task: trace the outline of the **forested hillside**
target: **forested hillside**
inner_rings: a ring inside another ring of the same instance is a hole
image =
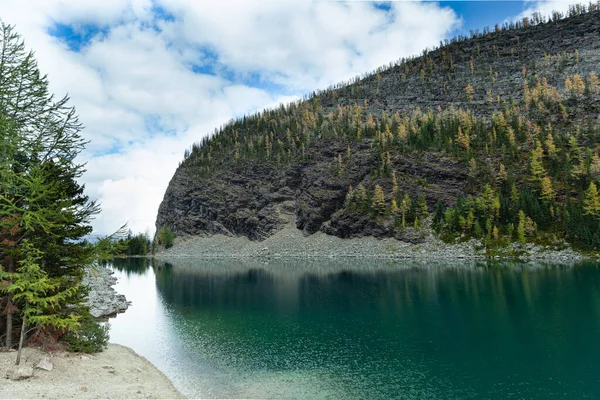
[[[440,44],[436,50],[424,50],[422,56],[398,61],[369,74],[313,94],[302,101],[233,121],[191,147],[170,183],[158,213],[156,229],[167,227],[177,235],[242,235],[256,241],[268,237],[290,221],[307,234],[319,231],[344,238],[370,235],[414,242],[422,241],[431,228],[445,239],[477,237],[490,248],[518,241],[558,244],[564,239],[580,248],[600,249],[600,80],[600,10],[597,4],[573,7],[567,17],[557,13],[547,18],[540,15]]]

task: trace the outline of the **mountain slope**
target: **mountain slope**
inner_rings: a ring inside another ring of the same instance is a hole
[[[559,242],[563,238],[583,247],[600,246],[600,201],[593,192],[600,177],[600,88],[598,81],[600,58],[600,12],[595,4],[588,8],[572,8],[570,17],[547,22],[530,20],[470,38],[459,38],[417,58],[402,60],[368,75],[314,94],[305,101],[236,120],[191,147],[170,183],[158,212],[156,228],[168,227],[178,235],[235,235],[261,241],[291,221],[307,235],[319,231],[344,238],[365,236],[392,237],[411,242],[423,240],[432,225],[444,237],[481,237],[489,245],[505,244],[514,240]]]

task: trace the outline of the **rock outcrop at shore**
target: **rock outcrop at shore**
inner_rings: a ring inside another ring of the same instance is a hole
[[[116,283],[118,279],[113,276],[113,271],[106,267],[98,265],[94,265],[86,269],[85,275],[82,281],[82,285],[89,287],[90,290],[88,296],[87,304],[90,308],[90,313],[93,317],[98,318],[111,316],[120,313],[125,312],[131,303],[127,301],[124,295],[117,293],[113,287]]]

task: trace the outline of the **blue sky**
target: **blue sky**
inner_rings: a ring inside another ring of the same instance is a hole
[[[85,127],[84,134],[90,143],[81,158],[89,170],[82,179],[90,196],[100,201],[103,211],[93,224],[97,234],[108,234],[127,221],[134,231],[153,231],[156,212],[168,183],[188,147],[232,118],[296,99],[303,95],[364,73],[402,57],[420,54],[425,47],[433,48],[445,39],[513,19],[539,11],[547,15],[554,9],[565,11],[569,3],[561,1],[485,1],[399,2],[288,0],[236,0],[212,1],[175,0],[0,0],[0,14],[4,22],[15,25],[29,48],[34,50],[42,72],[48,74],[52,91],[59,96],[69,94]]]
[[[470,30],[474,30],[478,29],[482,32],[484,27],[489,26],[492,30],[495,24],[501,24],[505,20],[520,14],[526,7],[526,3],[522,1],[443,1],[439,3],[442,6],[448,6],[452,8],[463,21],[463,27],[457,30],[457,33],[464,34],[468,34]]]

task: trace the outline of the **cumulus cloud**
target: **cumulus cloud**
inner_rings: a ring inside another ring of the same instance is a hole
[[[551,16],[553,11],[562,12],[560,13],[567,14],[569,6],[582,3],[581,1],[571,0],[529,0],[525,2],[525,8],[522,13],[515,17],[514,20],[519,20],[525,17],[531,17],[532,14],[539,12],[543,16],[547,17]]]
[[[0,3],[0,14],[5,22],[16,25],[30,49],[34,49],[41,70],[49,75],[51,90],[58,95],[69,93],[85,127],[84,135],[91,142],[81,157],[88,170],[83,179],[88,194],[102,203],[103,212],[93,223],[96,233],[107,234],[126,221],[134,231],[152,230],[156,212],[168,183],[183,155],[183,150],[231,118],[292,100],[307,92],[328,86],[402,57],[420,53],[423,48],[435,45],[461,23],[454,12],[435,3],[395,2],[385,5],[369,2],[350,2],[229,0],[224,2],[181,0],[31,0],[5,0]]]

